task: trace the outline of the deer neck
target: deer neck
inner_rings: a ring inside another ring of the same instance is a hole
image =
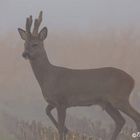
[[[30,63],[35,76],[41,88],[43,87],[46,81],[49,74],[50,68],[51,70],[51,65],[48,59],[45,49],[44,49],[43,53],[38,57],[32,60],[30,60]]]

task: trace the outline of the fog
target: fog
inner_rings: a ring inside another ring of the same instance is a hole
[[[32,14],[35,18],[41,9],[43,12],[43,25],[48,27],[48,37],[45,42],[45,46],[50,62],[55,65],[78,69],[95,68],[105,66],[112,66],[120,68],[132,75],[136,81],[135,89],[131,98],[131,102],[139,111],[140,89],[140,79],[139,75],[140,67],[139,63],[140,41],[139,42],[140,34],[140,1],[136,0],[135,1],[129,0],[120,0],[116,1],[108,0],[104,1],[98,0],[73,0],[69,1],[59,0],[44,0],[40,1],[36,0],[2,0],[0,7],[0,15],[1,19],[0,26],[0,86],[0,107],[1,109],[25,119],[36,119],[45,120],[45,111],[46,104],[43,98],[38,84],[32,72],[28,61],[25,61],[21,56],[23,49],[23,42],[20,38],[16,28],[20,27],[24,28],[26,17]],[[102,119],[102,115],[100,115],[102,110],[98,108],[94,109],[92,107],[89,109],[73,109],[69,111],[69,113],[77,116],[93,118],[94,119]]]
[[[19,25],[24,25],[25,17],[26,17],[31,14],[35,15],[41,10],[45,11],[44,12],[44,24],[48,26],[50,28],[48,29],[56,28],[73,27],[79,28],[83,30],[83,28],[87,28],[90,26],[97,25],[99,24],[105,27],[108,25],[109,26],[117,26],[131,24],[135,23],[139,23],[140,19],[140,8],[139,10],[140,1],[136,0],[135,1],[129,0],[120,0],[116,1],[108,0],[104,1],[100,0],[87,0],[89,1],[81,0],[73,0],[69,1],[61,0],[60,1],[54,0],[40,0],[42,1],[34,0],[1,0],[0,11],[1,22],[0,23],[0,29],[4,31],[9,31],[11,28],[16,29]]]

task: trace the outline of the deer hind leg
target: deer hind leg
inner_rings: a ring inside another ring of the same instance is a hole
[[[46,113],[47,115],[53,123],[58,130],[58,123],[53,116],[51,112],[55,107],[53,105],[49,104],[46,108]],[[68,133],[69,131],[66,127],[65,125],[64,129],[65,133]]]
[[[122,116],[120,112],[109,103],[107,103],[105,109],[105,110],[115,122],[116,125],[115,130],[111,138],[111,140],[116,140],[118,135],[121,131],[121,130],[123,127],[125,123],[125,120]]]
[[[59,140],[66,140],[66,134],[64,130],[65,128],[65,124],[66,112],[66,108],[62,105],[61,105],[57,107],[58,121],[58,126],[59,136]]]
[[[130,104],[129,101],[125,101],[127,102],[123,102],[122,106],[119,107],[119,109],[127,115],[132,119],[133,119],[136,124],[136,126],[139,132],[140,132],[140,113],[135,110]]]

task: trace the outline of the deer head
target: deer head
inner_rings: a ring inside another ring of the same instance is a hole
[[[20,28],[18,28],[19,33],[22,39],[25,41],[24,46],[24,51],[22,55],[24,58],[29,59],[34,59],[38,57],[38,56],[42,54],[41,52],[44,51],[43,46],[43,41],[46,39],[48,30],[47,29],[46,27],[42,28],[40,32],[38,34],[39,27],[42,21],[42,11],[41,11],[38,18],[36,20],[35,18],[34,24],[34,28],[32,34],[31,32],[31,28],[33,20],[32,21],[32,16],[28,17],[26,20],[26,30],[24,30]]]

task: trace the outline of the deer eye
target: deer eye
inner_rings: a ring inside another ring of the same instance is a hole
[[[37,47],[39,45],[37,44],[33,44],[32,47]]]

